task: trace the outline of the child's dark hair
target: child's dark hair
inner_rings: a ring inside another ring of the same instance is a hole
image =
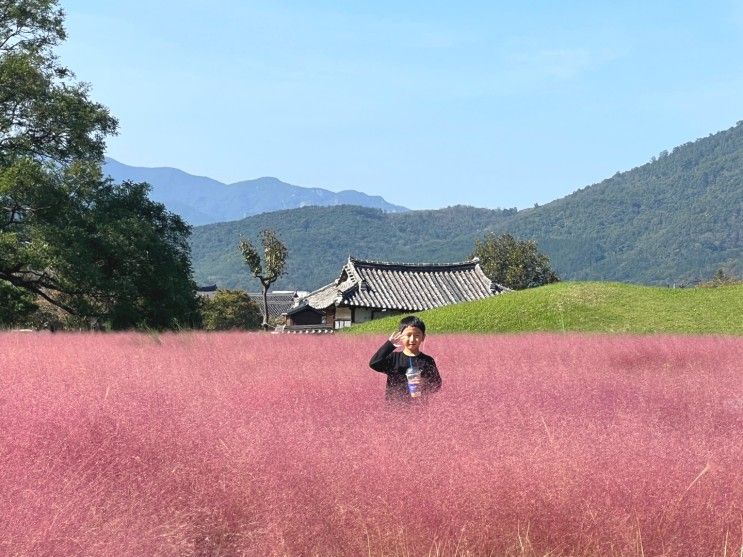
[[[425,323],[419,318],[415,316],[407,316],[400,321],[399,326],[399,331],[403,331],[407,327],[415,327],[419,329],[425,336]]]

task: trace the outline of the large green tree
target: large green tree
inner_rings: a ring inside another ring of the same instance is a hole
[[[80,215],[74,215],[64,229],[65,249],[59,262],[65,269],[65,276],[71,277],[73,287],[82,288],[81,308],[91,304],[93,313],[99,312],[116,329],[138,326],[165,328],[196,325],[198,319],[198,307],[195,295],[195,285],[191,278],[190,248],[187,241],[190,229],[181,218],[166,211],[162,204],[154,203],[148,198],[149,186],[144,183],[125,182],[119,185],[106,180],[98,186],[96,200]]]
[[[483,240],[476,241],[473,257],[478,257],[484,273],[495,282],[516,290],[539,286],[559,281],[558,277],[551,267],[549,258],[538,251],[536,242],[529,240],[519,240],[508,234],[497,235],[492,233],[487,233]]]
[[[25,319],[34,312],[36,306],[33,302],[33,297],[27,292],[15,288],[6,282],[0,280],[0,327],[10,326],[15,324],[21,320]]]
[[[181,219],[147,198],[147,184],[113,184],[100,174],[107,135],[116,133],[117,123],[105,107],[90,100],[87,85],[76,82],[73,74],[60,64],[53,50],[65,37],[62,12],[55,0],[0,0],[0,278],[5,300],[17,301],[30,293],[72,314],[108,322],[117,329],[136,325],[167,327],[191,322],[197,312],[187,240],[190,230]]]

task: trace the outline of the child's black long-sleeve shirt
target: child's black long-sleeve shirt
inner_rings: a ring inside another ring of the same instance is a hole
[[[408,392],[406,372],[410,364],[411,358],[414,366],[421,370],[423,395],[438,391],[441,387],[442,381],[434,359],[430,356],[420,353],[416,356],[409,356],[395,350],[395,345],[388,340],[372,357],[369,364],[373,370],[387,374],[386,391],[386,398],[395,400],[406,399],[410,398]]]

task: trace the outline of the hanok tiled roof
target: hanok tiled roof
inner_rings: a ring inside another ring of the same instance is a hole
[[[287,316],[294,316],[297,314],[307,311],[318,314],[319,315],[323,315],[322,309],[321,311],[313,307],[303,303],[297,306],[291,308],[285,312]]]
[[[294,292],[267,292],[267,300],[269,317],[278,317],[284,314],[293,307],[295,301]],[[249,297],[255,302],[262,311],[263,309],[263,294],[260,292],[248,292]]]
[[[336,281],[309,294],[303,301],[317,309],[323,309],[331,305],[363,307],[405,311],[420,311],[461,302],[485,298],[505,290],[493,282],[482,272],[477,259],[461,263],[443,264],[408,264],[367,261],[349,258]]]
[[[336,283],[332,283],[310,293],[300,301],[300,305],[308,302],[310,306],[316,309],[324,309],[341,301],[342,297]]]
[[[270,317],[277,317],[281,316],[293,307],[297,298],[297,292],[293,291],[274,291],[267,293],[268,312]],[[219,290],[216,285],[197,286],[197,294],[206,297],[213,297]],[[256,303],[261,311],[263,310],[263,303],[262,292],[247,292],[248,296]]]
[[[196,291],[197,295],[200,296],[209,298],[215,295],[218,289],[216,284],[211,285],[197,286]]]

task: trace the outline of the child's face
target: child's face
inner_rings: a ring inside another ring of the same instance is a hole
[[[409,352],[416,354],[420,351],[420,347],[425,338],[425,334],[417,327],[409,326],[402,330],[400,339],[401,339],[404,349]]]

